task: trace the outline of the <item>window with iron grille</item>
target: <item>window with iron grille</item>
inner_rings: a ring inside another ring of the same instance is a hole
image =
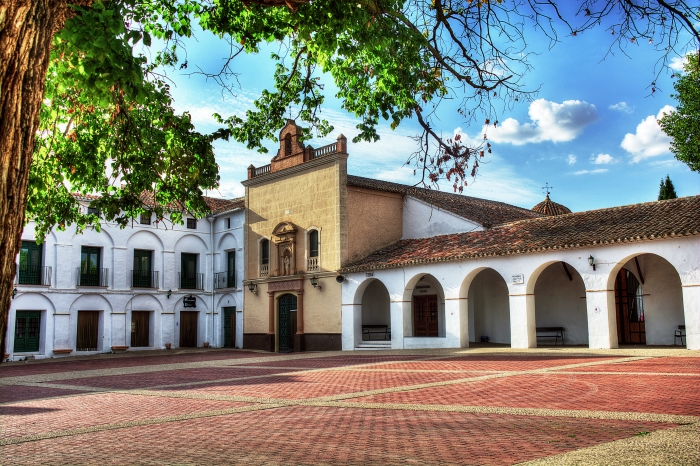
[[[146,225],[150,225],[151,223],[151,214],[150,212],[148,213],[144,213],[140,214],[140,224]]]
[[[193,218],[187,218],[187,222],[186,225],[188,229],[196,229],[197,227],[197,220]]]

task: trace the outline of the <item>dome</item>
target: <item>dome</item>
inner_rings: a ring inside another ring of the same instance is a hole
[[[573,212],[570,209],[563,205],[554,202],[550,200],[549,195],[547,193],[545,200],[541,202],[534,206],[531,210],[538,213],[549,216],[554,216],[568,214]]]

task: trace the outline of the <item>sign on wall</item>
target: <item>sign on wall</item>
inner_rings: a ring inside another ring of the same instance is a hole
[[[524,275],[522,274],[515,274],[511,276],[511,283],[514,284],[524,284]]]
[[[192,295],[188,295],[183,298],[184,309],[185,308],[195,308],[196,306],[196,297]]]

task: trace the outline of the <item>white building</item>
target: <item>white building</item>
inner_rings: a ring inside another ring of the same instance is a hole
[[[514,348],[531,348],[541,344],[561,343],[599,348],[614,348],[623,343],[658,345],[687,344],[688,349],[700,349],[700,196],[583,212],[556,215],[504,223],[489,228],[459,233],[444,230],[442,236],[431,236],[439,231],[426,229],[424,235],[404,235],[404,239],[339,270],[344,276],[342,296],[342,348],[353,351],[367,341],[367,327],[383,325],[390,329],[391,348],[460,348],[479,341],[507,344]]]
[[[30,356],[41,358],[63,355],[190,346],[242,346],[243,272],[243,199],[225,200],[205,198],[213,213],[204,219],[186,218],[184,225],[158,224],[149,215],[135,220],[130,227],[122,229],[114,223],[103,222],[100,233],[89,226],[82,235],[69,231],[52,231],[41,245],[35,243],[32,223],[24,229],[13,300],[10,307],[5,359],[16,360]],[[91,197],[77,198],[86,210]]]

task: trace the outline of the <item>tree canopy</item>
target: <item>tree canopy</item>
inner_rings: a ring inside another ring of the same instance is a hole
[[[678,197],[677,196],[674,185],[670,179],[669,175],[665,175],[667,176],[661,180],[659,189],[658,200],[662,200],[675,199]]]
[[[658,121],[664,132],[672,138],[671,150],[678,160],[685,163],[694,171],[700,171],[700,64],[698,52],[686,55],[688,60],[684,67],[684,73],[678,73],[678,79],[674,84],[675,94],[671,96],[678,100],[676,111],[669,113]]]

